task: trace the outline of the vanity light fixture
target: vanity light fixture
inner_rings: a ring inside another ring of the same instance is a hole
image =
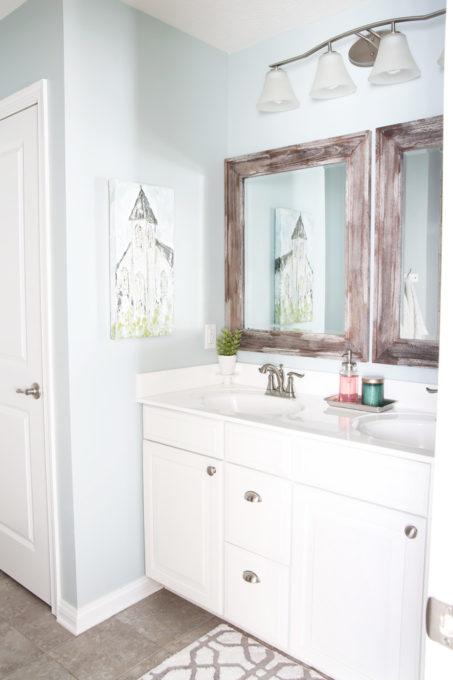
[[[344,96],[354,93],[356,88],[345,67],[341,55],[332,50],[332,43],[352,35],[358,36],[359,40],[353,44],[349,51],[349,59],[354,65],[362,67],[374,67],[368,79],[374,85],[385,85],[404,82],[419,77],[420,71],[410,52],[406,36],[395,28],[397,23],[428,20],[445,14],[447,10],[441,9],[428,14],[395,18],[369,24],[346,31],[322,43],[302,54],[270,65],[270,70],[266,75],[263,91],[257,104],[258,110],[268,112],[286,111],[297,108],[299,104],[286,73],[281,67],[310,56],[327,46],[327,51],[320,57],[314,82],[309,95],[314,99],[326,99]],[[390,29],[378,31],[374,29],[390,25]]]

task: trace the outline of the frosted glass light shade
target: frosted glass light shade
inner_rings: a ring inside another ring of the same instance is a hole
[[[257,104],[258,110],[265,112],[278,112],[291,110],[299,107],[299,102],[292,88],[286,72],[279,68],[272,68],[266,75],[262,92]]]
[[[346,69],[341,55],[337,52],[333,51],[328,51],[319,57],[315,79],[310,92],[310,96],[314,99],[327,99],[345,96],[356,91],[356,87]]]
[[[379,47],[374,66],[369,76],[369,81],[374,84],[379,85],[387,85],[399,83],[411,80],[420,76],[420,70],[414,60],[411,53],[408,45],[406,36],[399,32],[392,32],[382,36]]]

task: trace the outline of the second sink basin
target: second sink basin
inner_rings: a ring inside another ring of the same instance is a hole
[[[301,410],[302,406],[296,400],[270,396],[250,390],[232,390],[227,392],[225,391],[214,392],[203,396],[203,403],[206,407],[225,414],[264,416],[276,416],[291,413]]]
[[[389,414],[361,418],[358,422],[357,429],[362,433],[369,436],[395,444],[400,444],[416,448],[434,450],[435,438],[435,430],[436,420],[434,415],[422,414]]]

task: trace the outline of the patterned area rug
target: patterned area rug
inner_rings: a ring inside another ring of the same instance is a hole
[[[283,680],[330,680],[315,670],[288,658],[225,624],[222,624],[142,676],[139,680],[268,680],[272,679]]]

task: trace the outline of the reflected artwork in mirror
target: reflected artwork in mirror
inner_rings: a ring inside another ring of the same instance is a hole
[[[259,329],[294,332],[344,335],[345,263],[345,226],[346,162],[314,167],[245,179],[245,228],[244,235],[245,279],[244,303],[245,309],[244,325],[246,329]]]
[[[425,366],[437,366],[439,325],[440,290],[442,164],[442,116],[379,128],[376,132],[376,228],[375,251],[375,312],[373,346],[373,360],[382,363]]]
[[[225,160],[226,200],[226,317],[229,328],[244,328],[241,349],[254,351],[313,356],[338,357],[348,348],[361,360],[368,359],[369,277],[369,237],[370,133],[364,132]]]

